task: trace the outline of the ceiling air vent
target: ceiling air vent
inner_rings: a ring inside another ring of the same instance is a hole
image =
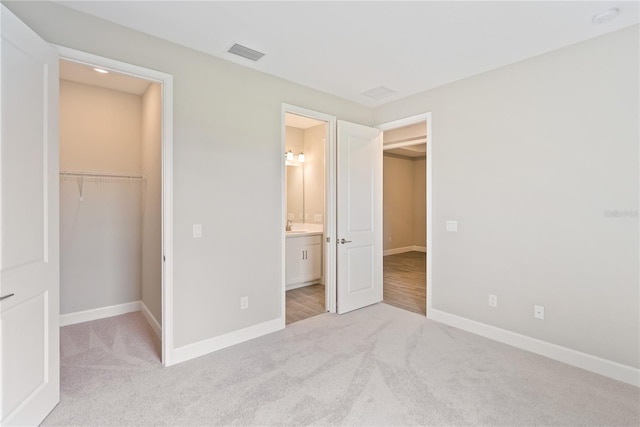
[[[265,54],[236,43],[228,51],[228,52],[245,58],[253,61],[257,61],[262,58]]]
[[[397,92],[383,86],[381,86],[379,87],[374,88],[362,93],[362,95],[363,95],[376,100],[380,100],[388,97]]]

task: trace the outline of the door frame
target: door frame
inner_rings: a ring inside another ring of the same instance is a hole
[[[432,187],[433,163],[432,113],[428,112],[384,123],[377,126],[382,132],[426,121],[426,285],[426,318],[431,318],[432,304],[432,294],[434,284],[432,279],[433,251],[433,205],[432,201],[433,191]],[[386,146],[394,148],[405,146],[416,145],[425,141],[409,141],[405,143],[398,143]],[[383,143],[382,150],[384,151],[385,147]]]
[[[286,167],[284,159],[286,148],[286,124],[285,117],[287,113],[294,114],[326,122],[325,151],[325,200],[323,232],[324,237],[323,266],[323,272],[325,284],[325,310],[331,313],[336,313],[336,260],[337,250],[335,242],[336,236],[336,145],[336,134],[337,118],[327,114],[284,103],[281,107],[281,142],[280,151],[282,155],[280,164],[281,180],[281,220],[279,226],[282,231],[281,244],[281,272],[282,296],[281,300],[282,308],[282,328],[286,326],[286,301],[285,250],[286,238],[285,225],[287,220],[286,199],[286,186],[285,175]]]
[[[161,357],[163,366],[169,366],[175,363],[173,356],[173,216],[173,76],[169,74],[77,50],[56,45],[52,46],[57,49],[59,58],[75,62],[98,67],[155,82],[161,84],[162,102],[162,127],[161,131],[162,171],[162,221],[162,245],[163,257],[161,303],[162,308],[161,343]]]

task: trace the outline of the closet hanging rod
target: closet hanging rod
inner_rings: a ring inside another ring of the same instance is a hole
[[[92,172],[87,172],[65,171],[60,171],[60,176],[86,177],[105,178],[112,178],[135,179],[143,179],[146,178],[142,175],[115,174],[110,173]]]

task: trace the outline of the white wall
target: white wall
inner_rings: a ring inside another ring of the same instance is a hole
[[[62,177],[60,188],[60,312],[65,314],[140,300],[141,258],[141,181],[116,179]],[[62,80],[60,86],[60,170],[140,174],[141,97],[134,95]]]
[[[305,204],[305,213],[307,216],[305,223],[324,224],[325,176],[325,147],[326,125],[321,124],[304,130],[304,148],[305,160],[304,164],[305,184],[304,192]],[[320,214],[320,218],[315,216]]]
[[[373,124],[373,111],[331,95],[307,88],[71,10],[50,2],[8,2],[6,6],[49,42],[157,70],[174,76],[174,317],[174,344],[177,348],[281,317],[282,285],[283,281],[281,245],[283,228],[281,169],[283,154],[281,150],[281,104],[286,103],[334,115],[342,119],[369,125]],[[203,239],[192,239],[193,223],[203,223]],[[249,296],[249,310],[239,311],[240,296]]]
[[[83,171],[129,174],[141,174],[141,152],[140,148],[141,128],[141,100],[140,96],[64,80],[61,80],[60,85],[60,136],[61,140],[60,151],[60,170]]]
[[[413,207],[414,211],[413,220],[413,246],[426,247],[426,160],[425,156],[420,158],[415,158],[413,165]]]
[[[414,234],[414,189],[414,163],[411,159],[386,152],[383,157],[383,244],[384,250],[413,246]]]
[[[434,217],[432,305],[436,309],[634,367],[640,367],[639,230],[638,226],[639,184],[639,26],[635,26],[438,88],[375,109],[376,122],[382,123],[426,112],[433,112],[433,213]],[[545,305],[545,321],[533,319],[533,304]],[[458,233],[445,232],[445,220],[458,220]],[[488,293],[497,294],[499,305],[495,310],[487,306]]]
[[[303,164],[295,163],[286,167],[285,177],[286,181],[286,199],[287,219],[297,223],[304,223],[304,171]],[[292,151],[296,160],[300,152],[304,151],[304,130],[286,125],[285,136],[285,152]]]
[[[162,118],[162,106],[161,85],[152,82],[142,97],[142,111],[141,162],[142,172],[146,179],[146,184],[143,199],[142,221],[141,286],[142,301],[160,325],[162,321],[162,312],[161,308],[162,294],[162,230],[161,226],[162,212],[162,148],[161,144]]]

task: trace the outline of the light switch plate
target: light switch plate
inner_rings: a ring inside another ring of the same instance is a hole
[[[202,236],[202,224],[193,224],[193,238],[201,238]]]
[[[544,318],[545,313],[544,312],[544,306],[535,305],[534,308],[534,316],[535,318],[543,320]]]
[[[446,231],[453,232],[457,232],[457,221],[451,220],[447,220],[446,223]]]
[[[322,214],[314,214],[314,222],[318,223],[322,222]]]

